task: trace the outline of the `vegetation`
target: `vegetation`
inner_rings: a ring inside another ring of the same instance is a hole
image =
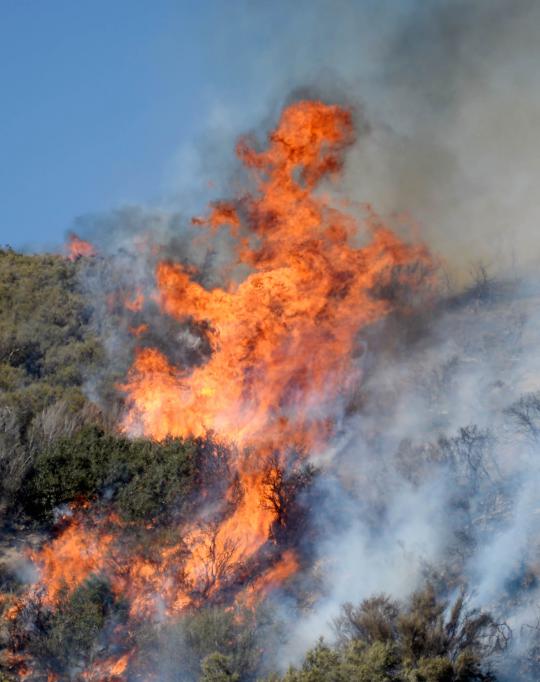
[[[287,637],[286,628],[264,608],[245,610],[208,599],[208,605],[175,621],[126,623],[128,608],[102,575],[92,575],[73,592],[63,591],[55,604],[45,604],[37,594],[15,618],[1,620],[0,638],[0,682],[17,678],[16,656],[20,651],[31,657],[36,679],[76,680],[98,662],[130,651],[134,681],[158,673],[162,682],[252,682],[263,679],[272,682],[486,682],[496,679],[490,664],[505,647],[510,634],[487,613],[467,609],[464,594],[450,602],[447,595],[459,585],[464,558],[473,544],[472,526],[481,517],[485,528],[498,516],[505,491],[492,456],[494,435],[472,424],[446,436],[435,435],[430,442],[401,441],[391,465],[411,487],[424,484],[438,467],[452,484],[452,503],[457,511],[456,554],[441,575],[403,604],[381,594],[356,605],[345,604],[335,624],[335,641],[321,641],[306,654],[302,663],[279,675],[275,653]],[[137,543],[151,520],[153,532],[166,534],[198,504],[204,505],[209,519],[216,512],[215,503],[230,485],[229,451],[208,439],[170,439],[157,443],[144,438],[130,439],[111,428],[122,401],[108,384],[103,391],[110,417],[86,399],[85,382],[99,374],[105,360],[104,346],[92,316],[94,311],[78,284],[83,264],[48,255],[28,256],[0,249],[0,507],[7,535],[11,529],[53,533],[55,512],[64,505],[84,500],[118,515]],[[300,458],[285,472],[276,454],[263,480],[267,496],[263,503],[276,517],[270,540],[279,548],[309,540],[303,524],[306,510],[320,490],[308,497],[315,471]],[[536,446],[540,432],[540,393],[529,393],[510,405],[504,413],[520,437]],[[19,577],[4,565],[0,554],[0,614],[13,608],[22,589]],[[496,298],[482,270],[474,290],[465,301],[492,303]],[[528,675],[537,675],[540,645],[536,629]],[[381,290],[379,295],[391,298],[392,291]],[[440,377],[441,390],[445,390],[446,375]],[[378,501],[388,492],[376,490]],[[382,502],[374,514],[384,513]]]
[[[361,682],[484,682],[496,679],[485,666],[486,657],[506,644],[506,630],[495,624],[488,614],[476,611],[466,611],[463,594],[450,607],[447,602],[437,597],[434,587],[428,585],[425,589],[414,594],[408,604],[402,606],[385,596],[378,596],[366,600],[356,607],[350,604],[343,605],[341,616],[335,622],[337,644],[333,647],[321,641],[308,653],[300,669],[292,668],[282,677],[272,676],[267,680],[275,682],[346,682],[350,680]]]
[[[264,650],[271,645],[276,645],[279,637],[279,630],[272,620],[269,613],[262,608],[255,612],[239,609],[209,608],[180,620],[176,630],[183,640],[182,659],[175,674],[189,676],[193,679],[211,682],[222,680],[254,680],[261,666]]]
[[[64,594],[53,611],[36,604],[33,612],[24,614],[23,623],[31,619],[32,627],[25,630],[18,620],[18,642],[32,655],[35,667],[44,674],[65,675],[86,669],[100,657],[117,656],[135,646],[137,653],[131,665],[141,673],[159,670],[163,682],[197,681],[202,682],[263,682],[262,672],[276,666],[276,661],[264,653],[275,651],[284,641],[284,630],[264,608],[253,612],[227,608],[210,607],[184,617],[179,621],[152,628],[143,624],[122,639],[114,636],[126,616],[126,605],[115,599],[108,585],[98,578],[91,578],[69,596]],[[369,599],[356,606],[345,604],[335,624],[336,639],[334,645],[321,641],[308,652],[299,668],[292,667],[283,675],[266,672],[265,682],[470,682],[493,682],[496,678],[489,668],[489,657],[505,648],[508,636],[506,628],[495,623],[488,613],[466,610],[464,595],[459,596],[452,605],[438,596],[430,584],[401,605],[383,594]]]
[[[177,509],[189,494],[196,472],[196,443],[172,439],[159,443],[145,439],[133,440],[106,432],[97,426],[86,426],[72,436],[59,438],[36,455],[31,469],[18,492],[20,502],[31,516],[41,518],[49,516],[54,508],[61,504],[73,501],[78,498],[93,499],[105,492],[108,500],[112,500],[122,517],[129,521],[146,520],[161,517],[173,508],[173,504]]]
[[[94,575],[70,594],[66,590],[59,596],[55,609],[44,606],[38,598],[28,604],[16,620],[11,622],[11,647],[16,650],[23,650],[32,657],[33,664],[39,673],[48,676],[61,676],[60,679],[70,679],[75,673],[84,671],[114,642],[113,648],[120,651],[126,643],[114,637],[118,625],[126,620],[126,604],[116,599],[106,581]]]
[[[91,309],[79,288],[77,278],[78,264],[54,255],[24,255],[5,249],[0,251],[0,502],[9,503],[31,465],[36,449],[63,426],[68,431],[88,417],[91,410],[81,389],[86,376],[103,360],[102,347],[91,326]]]
[[[91,309],[79,289],[77,282],[77,263],[52,255],[23,255],[4,249],[0,254],[0,383],[3,404],[15,406],[28,418],[61,397],[71,396],[75,402],[82,397],[78,390],[84,379],[84,375],[101,359],[102,351],[99,341],[91,331]]]

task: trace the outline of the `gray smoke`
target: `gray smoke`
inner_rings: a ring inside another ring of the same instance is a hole
[[[319,494],[325,501],[313,518],[321,536],[311,577],[320,580],[323,596],[310,611],[291,613],[290,603],[283,607],[294,631],[281,660],[295,660],[322,634],[332,637],[330,623],[343,601],[357,601],[381,590],[402,599],[428,578],[456,586],[465,581],[473,602],[509,622],[515,634],[512,652],[524,656],[540,607],[538,576],[540,518],[538,440],[540,409],[533,394],[540,389],[540,293],[534,273],[540,257],[536,187],[540,174],[539,132],[540,108],[540,4],[531,0],[396,2],[385,0],[357,2],[311,0],[292,3],[282,1],[274,3],[238,3],[229,8],[229,20],[243,37],[236,49],[254,57],[241,67],[246,87],[236,100],[216,103],[207,140],[179,154],[186,162],[199,158],[195,171],[183,162],[175,176],[179,184],[163,207],[129,210],[78,225],[78,230],[105,251],[123,254],[119,277],[152,292],[152,244],[178,260],[199,264],[205,282],[216,282],[229,254],[227,242],[193,245],[194,230],[183,216],[193,208],[192,183],[222,177],[215,199],[235,186],[239,173],[229,161],[234,138],[257,119],[266,133],[284,102],[303,93],[353,105],[362,127],[358,142],[348,157],[343,183],[331,189],[359,202],[368,202],[393,223],[406,211],[449,276],[449,290],[428,314],[394,319],[367,334],[360,410],[342,422],[340,435],[320,463]],[[218,60],[230,51],[226,31],[218,31],[213,49]],[[133,237],[144,235],[150,240],[142,250],[133,249]],[[111,332],[112,361],[124,344]],[[97,297],[102,278],[88,278],[89,285]]]
[[[443,582],[446,589],[466,584],[471,604],[488,610],[511,627],[515,638],[509,651],[498,664],[501,674],[512,669],[512,655],[521,660],[535,635],[540,601],[538,570],[540,519],[540,472],[539,459],[540,398],[538,296],[529,286],[513,282],[472,287],[466,294],[445,298],[412,343],[406,329],[414,320],[401,320],[397,327],[387,323],[369,341],[373,364],[368,370],[362,387],[363,401],[359,414],[345,422],[342,436],[324,462],[328,474],[320,481],[326,503],[317,508],[316,521],[325,539],[318,548],[315,569],[324,575],[325,596],[299,621],[285,653],[294,661],[321,633],[332,639],[332,621],[344,601],[355,602],[382,591],[402,600],[426,580]],[[394,336],[389,353],[385,336],[390,333]]]

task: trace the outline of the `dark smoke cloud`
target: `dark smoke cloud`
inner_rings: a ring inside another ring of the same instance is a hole
[[[540,7],[530,2],[424,3],[403,21],[381,55],[381,86],[374,82],[373,136],[357,148],[357,156],[351,163],[350,188],[358,187],[361,197],[374,202],[382,211],[408,210],[419,221],[432,248],[447,257],[450,267],[461,275],[474,261],[482,261],[492,270],[507,272],[516,267],[535,267],[538,261],[537,212],[534,194],[535,179],[539,176],[537,129],[539,106],[538,44],[534,37],[540,23]]]

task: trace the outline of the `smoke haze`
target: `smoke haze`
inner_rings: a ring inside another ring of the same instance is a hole
[[[312,492],[323,504],[311,507],[310,521],[318,539],[306,581],[320,580],[322,595],[313,607],[299,613],[287,598],[277,604],[295,631],[279,660],[296,662],[321,634],[332,638],[331,621],[343,601],[357,601],[381,591],[403,599],[427,578],[468,585],[472,602],[508,621],[515,633],[531,621],[540,596],[537,582],[540,487],[536,425],[539,415],[532,409],[532,426],[524,427],[512,406],[524,396],[540,390],[540,323],[535,272],[540,257],[536,187],[540,173],[538,122],[540,118],[540,6],[534,2],[350,2],[245,3],[230,9],[248,44],[264,35],[250,70],[251,82],[258,85],[234,102],[218,102],[209,116],[209,134],[204,144],[179,151],[169,206],[124,209],[112,216],[84,218],[75,228],[103,253],[114,254],[116,277],[151,296],[157,254],[198,265],[206,287],[219,283],[232,254],[227,236],[209,244],[197,238],[187,216],[204,212],[205,199],[233,193],[243,174],[231,160],[232,141],[257,119],[259,139],[271,128],[283,103],[307,95],[352,106],[358,125],[358,140],[347,157],[341,183],[324,188],[336,197],[369,204],[393,225],[413,224],[406,234],[419,236],[439,259],[451,283],[427,312],[417,306],[410,315],[396,315],[360,335],[364,350],[357,362],[363,377],[355,410],[342,405],[339,433],[319,461],[322,471]],[[197,342],[197,334],[171,330],[156,314],[154,333],[178,358]],[[110,362],[125,370],[131,348],[122,341],[124,330],[110,330]],[[85,281],[96,297],[102,297],[103,279]],[[135,235],[145,240],[143,249],[133,248]],[[513,651],[521,656],[523,643],[517,636]],[[218,30],[216,54],[226,49]]]

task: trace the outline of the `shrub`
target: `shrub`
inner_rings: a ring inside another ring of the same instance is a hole
[[[93,576],[80,586],[69,597],[66,593],[61,595],[54,611],[41,610],[30,632],[27,650],[38,669],[58,675],[64,675],[75,670],[83,671],[98,655],[103,656],[110,635],[114,626],[125,619],[125,605],[116,600],[108,584],[101,578]]]
[[[406,605],[400,605],[384,595],[365,600],[357,608],[346,604],[336,622],[337,643],[332,647],[321,640],[306,656],[300,669],[291,668],[283,678],[270,677],[267,681],[300,682],[345,682],[352,680],[359,682],[485,682],[495,679],[487,668],[487,660],[490,654],[505,644],[508,636],[503,627],[496,624],[488,614],[476,611],[465,611],[464,595],[459,596],[450,609],[448,602],[439,598],[430,585],[414,594]]]
[[[84,379],[102,363],[104,354],[100,342],[90,326],[90,309],[78,285],[79,264],[54,255],[23,255],[8,249],[0,250],[0,504],[11,505],[20,485],[32,463],[34,451],[30,437],[33,423],[43,411],[58,403],[69,405],[74,412],[85,409],[86,401],[80,388]],[[6,423],[6,412],[10,416]]]
[[[71,436],[54,441],[36,456],[32,470],[19,493],[20,502],[31,516],[47,519],[56,506],[73,501],[80,497],[95,498],[101,495],[112,501],[123,518],[130,521],[164,517],[175,505],[180,506],[185,501],[194,481],[196,459],[195,442],[176,439],[168,439],[161,443],[145,439],[131,440],[123,436],[108,433],[98,426],[86,426]]]

